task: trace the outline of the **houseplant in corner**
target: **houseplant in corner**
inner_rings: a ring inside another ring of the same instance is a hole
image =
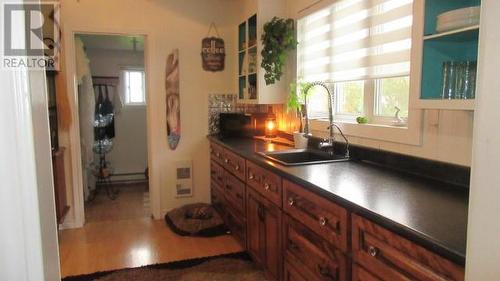
[[[296,116],[299,120],[299,131],[293,133],[294,137],[295,147],[298,148],[306,148],[308,143],[308,139],[306,134],[309,134],[309,124],[304,124],[304,119],[307,113],[306,93],[305,89],[309,87],[310,83],[304,82],[300,82],[300,80],[296,83],[290,83],[290,89],[286,105],[287,112],[295,111]]]
[[[264,77],[267,85],[273,84],[280,79],[283,74],[283,67],[289,52],[293,50],[297,47],[297,40],[296,40],[294,23],[293,19],[285,19],[273,17],[272,20],[264,24],[262,37],[261,38],[263,44],[263,48],[261,53],[262,57],[261,67],[266,71]]]

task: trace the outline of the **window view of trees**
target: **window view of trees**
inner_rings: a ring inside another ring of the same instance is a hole
[[[364,81],[352,81],[348,82],[336,83],[336,109],[336,114],[355,115],[359,115],[363,113],[364,87]]]
[[[404,77],[400,77],[381,79],[377,80],[376,85],[376,115],[381,116],[385,116],[390,117],[394,116],[396,111],[395,107],[401,108],[400,117],[408,117],[409,93],[409,75]]]

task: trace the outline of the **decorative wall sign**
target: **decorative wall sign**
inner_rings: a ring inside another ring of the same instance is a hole
[[[167,130],[167,134],[169,146],[171,150],[175,150],[180,140],[181,135],[180,112],[180,102],[179,79],[179,53],[178,49],[174,49],[172,53],[168,55],[166,65],[166,110]]]
[[[211,23],[207,36],[207,37],[202,40],[202,49],[201,53],[203,69],[206,71],[210,71],[214,72],[219,71],[223,71],[225,66],[225,49],[224,40],[220,36],[218,32],[214,23]],[[209,38],[212,28],[216,31],[217,37],[212,36]]]

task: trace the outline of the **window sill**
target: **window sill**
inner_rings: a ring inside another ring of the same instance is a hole
[[[382,141],[406,144],[415,146],[422,145],[420,116],[408,120],[408,124],[406,127],[402,127],[380,124],[359,124],[355,122],[342,120],[336,121],[336,123],[343,131],[346,136],[357,137]],[[328,133],[328,121],[324,120],[310,120],[311,132]]]

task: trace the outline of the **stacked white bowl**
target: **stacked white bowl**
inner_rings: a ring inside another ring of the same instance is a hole
[[[479,23],[480,13],[480,6],[473,6],[475,7],[470,7],[458,9],[446,12],[439,15],[437,17],[436,31],[439,33],[457,29],[464,28],[480,24]]]

